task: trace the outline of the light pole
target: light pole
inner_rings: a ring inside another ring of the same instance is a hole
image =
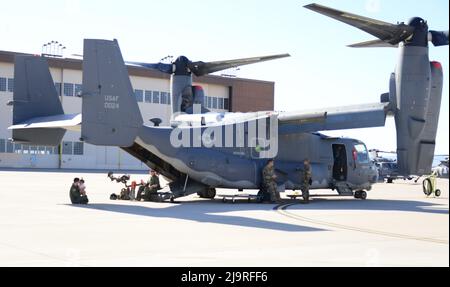
[[[53,40],[51,42],[45,43],[42,46],[42,56],[45,57],[59,58],[63,58],[63,53],[66,48],[63,44]],[[61,80],[59,92],[60,96],[61,103],[63,103],[63,96],[64,74],[64,69],[62,64],[61,69]],[[61,169],[62,167],[62,147],[61,142],[58,146],[58,168]]]
[[[66,48],[62,43],[60,43],[57,41],[52,40],[51,42],[46,43],[42,45],[42,56],[49,57],[54,57],[61,58],[63,57],[63,53]]]
[[[161,59],[160,62],[163,62],[172,63],[173,56],[169,55],[167,55],[167,56]]]

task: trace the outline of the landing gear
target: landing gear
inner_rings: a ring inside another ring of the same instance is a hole
[[[309,203],[309,198],[310,196],[309,191],[304,191],[303,193],[302,191],[302,196],[305,203]]]
[[[365,200],[367,197],[367,193],[365,192],[367,191],[359,190],[355,192],[354,195],[355,198]]]
[[[387,178],[387,183],[393,183],[393,178]]]
[[[363,200],[365,200],[367,197],[367,193],[364,191],[361,192],[361,197],[359,197]]]
[[[216,192],[215,188],[209,188],[207,189],[197,193],[201,198],[205,198],[212,199],[216,196]]]

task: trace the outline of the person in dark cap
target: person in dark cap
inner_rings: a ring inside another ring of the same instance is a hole
[[[155,170],[151,170],[149,171],[150,177],[147,182],[146,184],[142,183],[142,185],[139,189],[136,199],[138,201],[140,201],[142,197],[146,201],[155,201],[155,200],[157,196],[157,192],[160,188],[161,190],[159,179]],[[144,195],[141,194],[144,192]]]
[[[77,176],[76,178],[74,178],[73,182],[70,188],[70,194],[69,192],[71,203],[74,204],[86,204],[88,203],[88,199],[86,195],[82,195],[80,192],[80,180]]]

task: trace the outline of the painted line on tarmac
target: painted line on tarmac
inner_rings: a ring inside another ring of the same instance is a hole
[[[436,238],[419,237],[410,235],[395,233],[388,232],[363,228],[340,224],[319,220],[313,219],[295,214],[288,211],[288,207],[298,204],[299,203],[292,203],[288,204],[283,204],[275,206],[274,209],[280,214],[293,219],[314,224],[352,231],[361,232],[371,234],[397,238],[422,241],[440,244],[444,244],[449,245],[449,240],[434,239]]]

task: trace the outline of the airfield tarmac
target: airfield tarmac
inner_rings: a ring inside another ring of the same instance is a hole
[[[316,197],[308,204],[286,199],[286,203],[281,205],[249,203],[244,199],[235,204],[225,203],[218,197],[214,200],[201,199],[194,195],[179,199],[174,203],[115,201],[109,200],[109,195],[120,191],[122,184],[110,181],[104,173],[32,171],[0,171],[0,266],[252,266],[449,266],[449,179],[438,179],[438,186],[442,191],[441,198],[427,197],[423,194],[421,182],[416,183],[400,180],[392,184],[381,183],[374,185],[365,201],[347,197]],[[83,177],[86,182],[90,204],[86,206],[71,206],[68,195],[70,184],[75,176]],[[131,180],[147,179],[146,174],[131,174]],[[217,194],[232,193],[237,191],[218,190]],[[330,195],[330,191],[312,191],[312,194],[325,193]]]

